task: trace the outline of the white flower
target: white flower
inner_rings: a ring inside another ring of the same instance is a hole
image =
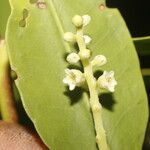
[[[92,66],[101,66],[107,63],[107,60],[105,56],[103,55],[99,55],[95,56],[93,60],[91,62]]]
[[[75,15],[72,19],[72,23],[77,27],[81,27],[83,24],[83,18],[79,15]]]
[[[70,64],[74,64],[78,62],[80,59],[79,55],[75,53],[70,53],[67,57],[67,59],[66,59]]]
[[[63,80],[63,83],[67,84],[69,86],[69,90],[71,90],[71,91],[75,89],[76,86],[79,86],[85,82],[85,78],[83,73],[81,71],[74,69],[67,69],[69,68],[65,69],[66,76]]]
[[[104,88],[110,91],[110,92],[114,92],[115,91],[115,87],[117,84],[117,82],[114,77],[114,71],[109,71],[111,72],[104,71],[103,75],[101,75],[98,79],[98,85],[102,88]]]
[[[66,32],[64,35],[64,40],[68,42],[75,42],[76,40],[76,36],[71,32]]]
[[[87,44],[88,45],[91,41],[92,40],[91,37],[87,36],[89,35],[84,35],[83,37],[86,45]]]
[[[88,25],[91,20],[91,17],[88,15],[84,15],[82,16],[83,20],[83,26],[84,26]]]

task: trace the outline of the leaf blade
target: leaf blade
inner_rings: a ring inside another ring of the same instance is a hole
[[[64,60],[64,55],[66,51],[62,37],[56,25],[57,25],[50,8],[49,0],[46,0],[47,9],[38,9],[34,4],[21,5],[21,9],[14,9],[11,16],[8,24],[7,33],[8,48],[10,57],[11,67],[15,69],[19,78],[16,83],[22,98],[24,106],[35,125],[39,133],[48,146],[55,150],[59,150],[61,145],[61,150],[79,149],[96,150],[97,148],[95,143],[94,126],[88,103],[88,97],[85,93],[79,97],[74,105],[70,105],[70,99],[65,94],[65,88],[62,82],[64,75],[64,69],[68,66]],[[109,95],[102,97],[107,100],[112,101],[114,96],[114,104],[111,106],[113,111],[105,109],[103,111],[104,126],[108,137],[108,142],[112,150],[120,149],[124,150],[130,147],[134,149],[141,149],[147,120],[147,106],[146,95],[142,79],[140,72],[138,59],[130,36],[124,22],[117,10],[107,8],[103,10],[99,10],[99,5],[103,3],[103,1],[99,2],[98,0],[92,1],[82,1],[78,0],[75,2],[64,0],[65,1],[53,1],[57,14],[58,15],[64,31],[74,31],[74,29],[70,22],[71,22],[71,17],[76,14],[84,14],[89,13],[92,17],[92,21],[85,31],[92,36],[93,42],[89,47],[93,52],[93,56],[102,53],[108,58],[109,62],[103,69],[114,69],[119,83],[115,94],[111,96]],[[29,10],[29,16],[27,19],[27,24],[25,28],[19,27],[18,23],[22,16],[22,9],[25,8]],[[136,107],[136,113],[132,114],[128,113],[131,111],[125,109],[130,105],[132,113],[132,108]],[[140,129],[138,125],[141,120],[138,120],[139,114],[144,117]],[[129,125],[128,130],[122,130],[127,126],[127,122]],[[121,117],[119,116],[122,111],[125,116]],[[123,91],[128,89],[128,95]],[[136,126],[132,127],[134,122],[136,122]],[[129,135],[130,135],[128,139],[123,138]],[[116,123],[119,117],[121,121]],[[133,137],[135,137],[136,141],[132,141]],[[47,122],[46,123],[43,128],[43,122]],[[132,134],[128,134],[130,130]],[[137,99],[134,98],[138,95]],[[13,43],[19,43],[16,45]]]

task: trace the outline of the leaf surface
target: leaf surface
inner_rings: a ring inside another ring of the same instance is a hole
[[[117,10],[99,6],[105,6],[104,0],[78,0],[74,1],[70,0],[45,0],[44,5],[40,5],[35,3],[30,4],[28,0],[10,0],[12,9],[7,28],[7,43],[9,56],[12,69],[15,70],[18,76],[16,83],[23,102],[24,108],[32,120],[38,132],[46,144],[53,150],[97,150],[95,139],[95,133],[93,121],[89,106],[88,94],[78,89],[70,93],[62,82],[64,75],[64,70],[67,66],[64,56],[71,50],[75,50],[75,46],[67,45],[63,40],[63,33],[69,31],[75,31],[74,27],[71,23],[71,18],[76,14],[89,14],[92,18],[90,25],[85,29],[85,33],[89,34],[92,38],[92,42],[89,46],[94,56],[98,54],[104,54],[108,59],[108,64],[101,68],[103,70],[114,70],[118,84],[115,94],[110,94],[104,93],[100,95],[100,100],[104,108],[103,113],[104,128],[105,128],[110,149],[113,150],[141,149],[142,145],[148,116],[147,99],[136,52],[133,43],[126,26],[121,16]],[[23,24],[19,22],[25,17]],[[25,9],[28,13],[24,14]]]

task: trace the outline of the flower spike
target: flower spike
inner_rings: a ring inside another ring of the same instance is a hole
[[[95,66],[102,66],[107,63],[107,58],[103,55],[99,55],[95,56],[93,60],[90,60],[91,56],[91,50],[88,49],[87,46],[91,41],[92,40],[90,36],[84,34],[84,27],[89,24],[90,20],[91,22],[91,17],[88,15],[79,16],[81,15],[75,15],[72,19],[72,23],[75,25],[76,29],[76,34],[74,34],[70,32],[65,33],[64,38],[66,41],[71,42],[76,42],[78,46],[77,52],[79,50],[78,54],[74,52],[70,53],[67,57],[66,59],[70,64],[74,64],[76,63],[80,60],[82,66],[84,71],[84,73],[83,74],[80,70],[72,69],[65,69],[65,77],[62,81],[69,86],[69,90],[71,90],[71,91],[75,89],[75,87],[83,87],[87,86],[88,88],[89,94],[90,96],[89,101],[89,105],[91,109],[91,114],[92,112],[95,127],[96,135],[95,140],[97,143],[99,150],[108,150],[107,138],[103,124],[102,113],[102,106],[100,102],[99,101],[99,96],[98,98],[99,93],[98,88],[103,88],[109,90],[110,92],[114,92],[115,91],[115,87],[117,84],[117,82],[114,77],[114,71],[109,71],[111,72],[104,71],[102,75],[98,78],[98,80],[94,77],[93,68]]]

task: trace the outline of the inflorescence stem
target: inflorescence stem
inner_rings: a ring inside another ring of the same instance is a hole
[[[91,61],[91,51],[87,48],[87,44],[89,44],[91,40],[91,39],[88,35],[84,35],[83,32],[84,27],[90,23],[91,17],[88,15],[79,16],[81,15],[76,15],[72,18],[72,22],[75,26],[77,30],[76,34],[75,34],[71,32],[66,32],[64,35],[64,40],[68,42],[75,42],[77,43],[79,48],[79,52],[78,53],[74,52],[70,53],[66,58],[67,62],[71,64],[75,64],[81,61],[84,70],[83,74],[80,70],[76,69],[68,69],[70,68],[65,69],[65,71],[66,75],[62,82],[66,84],[69,86],[69,90],[74,90],[76,86],[80,87],[84,87],[86,83],[88,86],[90,96],[90,100],[89,101],[94,122],[96,135],[96,141],[99,149],[102,150],[107,150],[110,148],[108,148],[106,136],[105,131],[103,126],[102,113],[102,105],[100,104],[98,94],[99,94],[98,89],[99,88],[105,89],[111,92],[115,92],[115,87],[117,84],[117,82],[114,77],[114,71],[109,71],[111,72],[104,71],[102,75],[97,79],[94,77],[93,72],[93,67],[100,66],[99,67],[104,65],[108,62],[107,61],[106,57],[103,55],[96,55]]]
[[[99,101],[98,94],[97,86],[96,81],[93,75],[93,71],[92,66],[89,60],[90,59],[82,59],[82,55],[81,57],[80,56],[81,60],[84,70],[84,75],[86,79],[89,88],[90,96],[90,106],[92,111],[94,123],[95,125],[96,137],[96,141],[100,150],[108,150],[108,147],[106,137],[105,131],[103,126],[102,115],[102,107]],[[79,47],[79,53],[86,53],[87,50],[86,47],[83,37],[83,30],[82,28],[78,28],[76,37],[77,43]]]

